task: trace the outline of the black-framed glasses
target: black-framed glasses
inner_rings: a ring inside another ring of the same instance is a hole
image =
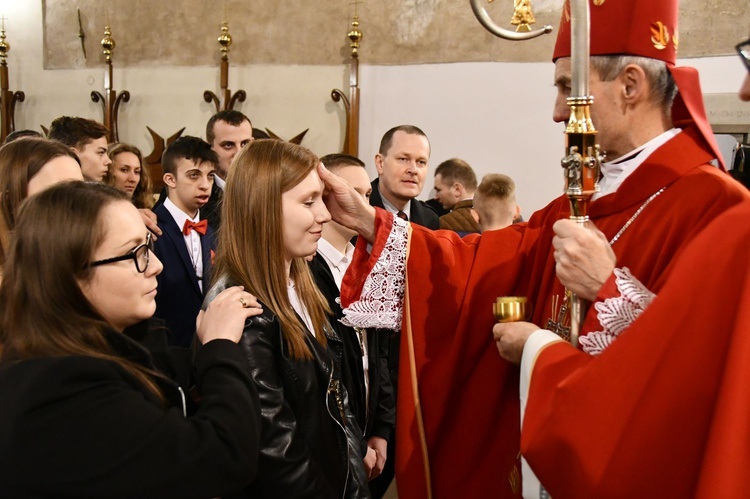
[[[736,49],[740,57],[745,65],[749,73],[750,71],[750,39],[747,40],[736,45]]]
[[[140,273],[144,273],[147,269],[149,262],[149,255],[154,249],[150,231],[146,238],[146,242],[137,246],[126,254],[121,256],[91,262],[87,267],[93,267],[128,260],[133,260],[136,266],[136,270]]]

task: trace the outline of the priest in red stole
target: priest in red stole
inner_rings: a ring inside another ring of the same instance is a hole
[[[499,324],[493,328],[500,352],[508,360],[521,362],[521,397],[523,410],[522,453],[530,465],[523,490],[537,477],[553,497],[742,497],[750,490],[750,372],[746,366],[750,355],[750,258],[750,200],[744,201],[715,218],[683,251],[656,297],[623,269],[617,269],[604,286],[609,297],[593,305],[603,329],[581,338],[593,356],[579,351],[548,332],[527,323]],[[739,50],[749,70],[739,96],[750,102],[750,57]],[[559,227],[556,248],[580,227]],[[562,264],[557,273],[565,283],[577,276]]]
[[[320,173],[328,188],[326,201],[335,220],[360,232],[354,259],[342,284],[342,301],[348,321],[362,327],[402,327],[397,420],[396,478],[400,496],[410,499],[468,497],[517,497],[521,494],[518,368],[498,356],[491,333],[494,322],[492,306],[497,296],[526,296],[533,305],[531,322],[564,335],[569,324],[565,289],[555,275],[554,222],[570,217],[568,201],[563,195],[532,216],[527,223],[463,238],[447,231],[429,231],[358,204],[354,194],[333,175],[321,168]],[[624,267],[649,290],[658,294],[683,250],[716,216],[747,198],[741,186],[708,162],[720,156],[706,119],[696,70],[675,67],[677,40],[677,0],[597,0],[591,3],[591,55],[603,56],[627,54],[647,60],[615,60],[614,76],[606,80],[592,69],[593,121],[599,132],[597,141],[613,161],[603,164],[602,192],[590,205],[589,216],[602,234],[600,243],[612,246],[611,261],[603,261],[605,281],[615,266]],[[555,52],[558,105],[564,103],[570,80],[569,16],[566,4]],[[668,90],[658,90],[644,66],[657,65],[656,73],[677,83],[678,94],[670,107]],[[581,334],[601,329],[596,316],[590,312]],[[550,172],[561,172],[560,166],[549,164]],[[586,259],[586,252],[569,256]]]
[[[650,497],[743,497],[750,488],[750,402],[750,309],[747,305],[750,295],[750,198],[732,208],[710,223],[681,253],[663,287],[640,311],[619,317],[628,325],[598,356],[589,355],[558,339],[541,348],[534,348],[536,331],[523,348],[522,372],[530,372],[530,388],[526,399],[522,431],[522,453],[549,494],[555,498],[601,497],[641,498]],[[610,301],[632,293],[633,288],[619,284]],[[519,330],[525,323],[496,325],[496,330]],[[610,309],[617,312],[628,310],[627,306]],[[508,341],[502,333],[497,338]]]

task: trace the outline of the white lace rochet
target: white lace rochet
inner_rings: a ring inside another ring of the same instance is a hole
[[[406,260],[408,237],[408,222],[394,216],[394,222],[381,254],[365,281],[359,300],[343,310],[344,317],[341,322],[350,327],[373,328],[382,328],[396,330],[400,330],[402,318],[405,287]]]
[[[622,331],[629,327],[651,302],[656,295],[650,291],[631,274],[628,268],[614,268],[615,282],[620,295],[595,304],[595,308],[599,322],[604,327],[602,331],[588,333],[579,339],[581,345],[584,352],[596,356],[609,347]]]

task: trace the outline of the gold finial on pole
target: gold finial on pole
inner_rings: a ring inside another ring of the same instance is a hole
[[[350,41],[351,55],[350,60],[349,83],[349,97],[341,89],[333,89],[331,92],[331,97],[334,102],[343,102],[346,120],[343,148],[342,151],[353,156],[358,156],[359,114],[359,100],[360,90],[358,84],[358,78],[359,74],[358,63],[359,47],[363,38],[363,34],[359,27],[358,5],[362,2],[359,0],[355,0],[350,4],[354,6],[354,11],[351,23],[351,30],[346,34]]]
[[[232,38],[229,32],[228,23],[225,19],[221,26],[221,34],[217,39],[220,46],[220,51],[222,55],[222,59],[225,60],[228,58],[228,54],[230,47],[232,43]]]
[[[107,66],[104,76],[104,94],[97,91],[91,91],[91,100],[95,103],[101,103],[103,115],[103,124],[109,129],[108,142],[117,142],[120,140],[119,135],[119,109],[122,102],[129,102],[130,98],[130,93],[126,90],[122,91],[118,94],[114,87],[114,82],[112,58],[113,51],[116,46],[115,40],[112,38],[108,10],[106,16],[106,24],[104,32],[104,37],[101,41],[103,52]]]
[[[221,110],[232,110],[238,101],[243,103],[246,99],[246,92],[243,90],[239,90],[233,94],[228,87],[228,74],[229,68],[228,55],[232,42],[232,38],[229,33],[228,22],[226,19],[226,2],[224,5],[224,20],[221,24],[221,33],[217,39],[220,47],[221,58],[220,67],[220,82],[221,92],[220,96],[209,90],[204,91],[204,101],[208,103],[213,103],[217,113]]]
[[[354,7],[354,12],[351,24],[352,28],[347,35],[350,41],[350,48],[352,49],[351,56],[354,57],[358,57],[358,51],[360,43],[363,37],[363,33],[359,29],[359,22],[358,11],[357,7],[360,2],[359,0],[355,0],[353,3]]]
[[[10,44],[6,42],[6,38],[5,27],[4,23],[6,19],[3,15],[0,19],[2,24],[0,28],[0,59],[2,59],[2,64],[4,65],[8,64],[6,62],[7,54],[10,50]]]
[[[107,24],[104,31],[104,37],[100,42],[103,48],[103,53],[107,62],[111,64],[112,58],[112,53],[116,46],[115,40],[111,36],[111,29],[109,23],[109,17],[107,13]]]

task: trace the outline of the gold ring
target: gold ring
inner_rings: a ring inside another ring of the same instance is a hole
[[[248,306],[243,297],[239,297],[238,299],[241,304],[243,308],[247,308]]]

